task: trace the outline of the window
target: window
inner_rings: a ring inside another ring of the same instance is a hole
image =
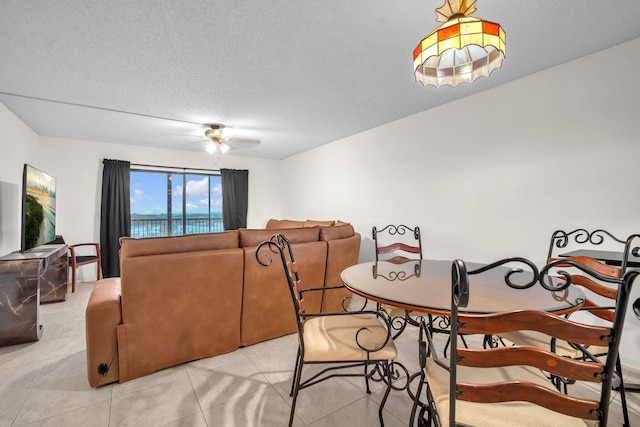
[[[215,232],[223,232],[221,179],[220,175],[179,173],[159,171],[135,170],[130,171],[131,217],[131,237],[139,238],[144,237],[156,237]]]

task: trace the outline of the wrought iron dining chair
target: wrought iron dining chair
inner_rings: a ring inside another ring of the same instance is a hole
[[[419,227],[412,228],[405,225],[394,225],[390,224],[379,230],[375,225],[372,229],[372,236],[375,246],[375,253],[376,261],[383,260],[388,260],[393,261],[397,260],[418,259],[422,259],[422,250],[421,233]]]
[[[636,393],[640,392],[640,384],[632,384],[624,383],[623,385],[625,389],[625,391],[630,391]],[[634,302],[632,307],[636,318],[640,321],[640,298],[637,298]]]
[[[591,345],[605,346],[610,356],[606,361],[572,359],[539,347],[524,345],[470,349],[457,347],[457,339],[452,339],[452,359],[440,358],[433,344],[431,326],[426,322],[421,322],[419,348],[420,354],[421,376],[411,416],[412,423],[419,406],[418,425],[458,426],[465,425],[500,427],[505,426],[563,426],[607,425],[612,385],[626,308],[632,284],[640,272],[631,270],[619,278],[609,278],[573,260],[554,260],[539,271],[533,263],[521,258],[502,260],[473,271],[468,271],[464,262],[458,259],[452,263],[452,292],[451,309],[452,333],[454,337],[460,333],[499,334],[510,331],[525,330],[537,331],[584,347]],[[573,276],[566,272],[558,278],[552,278],[554,267],[569,265],[578,269],[585,275],[619,285],[618,306],[611,326],[597,326],[584,324],[540,310],[519,310],[486,314],[465,313],[464,309],[473,293],[473,276],[513,262],[522,263],[526,268],[510,270],[505,276],[506,283],[512,285],[512,276],[526,270],[533,272],[532,279],[525,286],[541,286],[559,295],[572,283]],[[577,382],[593,383],[597,385],[597,396],[592,399],[559,391],[547,373]],[[426,403],[418,402],[426,384]]]
[[[414,260],[423,258],[421,232],[418,226],[412,228],[405,225],[396,225],[390,224],[379,230],[375,225],[372,229],[372,237],[375,244],[375,250],[376,262],[383,261],[399,264]],[[407,325],[419,326],[419,319],[426,317],[432,325],[437,325],[436,330],[441,333],[449,334],[449,318],[444,316],[437,316],[416,311],[410,311],[384,304],[378,304],[378,308],[389,316],[390,324],[394,332],[393,339],[398,338],[406,328]],[[448,340],[442,352],[446,355],[449,344]],[[463,336],[462,342],[467,345]]]
[[[376,263],[379,261],[385,261],[398,264],[405,263],[409,261],[422,259],[422,244],[420,228],[417,226],[412,228],[405,225],[396,225],[390,224],[380,229],[375,226],[372,227],[372,236],[375,246],[375,253]],[[398,338],[405,329],[408,324],[419,326],[417,318],[427,316],[427,313],[412,312],[385,304],[377,304],[378,308],[388,315],[392,329],[394,330],[393,339]]]
[[[264,266],[270,266],[274,257],[279,258],[282,264],[295,311],[298,334],[298,348],[290,395],[292,399],[289,427],[293,422],[298,393],[305,388],[334,377],[364,377],[366,390],[370,394],[369,381],[381,381],[387,386],[379,407],[379,425],[383,426],[383,409],[396,376],[397,368],[393,365],[398,355],[394,342],[391,336],[388,322],[380,312],[361,310],[354,312],[348,310],[345,302],[345,312],[327,313],[310,313],[305,308],[305,294],[312,292],[325,292],[342,287],[302,288],[293,252],[286,236],[282,234],[275,234],[270,240],[263,242],[257,247],[256,256],[259,263]],[[302,380],[304,367],[310,364],[326,364],[330,366]],[[356,367],[362,367],[362,373],[357,373]]]
[[[610,324],[614,321],[615,313],[619,305],[618,295],[620,283],[601,280],[599,276],[589,277],[581,272],[577,266],[585,267],[609,279],[619,279],[625,274],[627,257],[640,245],[640,235],[631,235],[627,240],[622,240],[603,230],[588,231],[583,229],[577,229],[570,232],[559,230],[553,233],[549,246],[547,262],[558,262],[555,267],[559,275],[566,273],[571,274],[572,282],[584,290],[586,298],[582,309],[578,312],[571,314],[572,318],[588,324]],[[550,350],[567,357],[585,360],[606,360],[608,353],[607,345],[585,347],[577,346],[564,340],[557,340],[540,332],[530,331],[515,331],[499,335],[506,340],[519,345],[531,345]],[[586,256],[561,257],[560,253],[568,249],[598,247],[606,243],[617,245],[624,255],[621,265],[613,266]],[[619,389],[625,427],[631,426],[627,408],[626,391],[621,363],[618,355],[616,362],[614,388]],[[554,377],[555,384],[566,392],[568,381],[560,377]],[[572,261],[573,265],[560,263],[562,259]]]
[[[582,274],[579,269],[569,264],[561,264],[556,266],[563,272],[570,272],[573,284],[581,286],[585,294],[585,300],[581,310],[607,322],[613,322],[618,290],[598,282],[593,279]],[[577,348],[565,341],[558,341],[547,335],[538,332],[526,331],[513,331],[515,332],[501,334],[501,337],[506,339],[513,343],[521,345],[532,345],[557,352],[567,357],[578,358],[588,357]],[[563,258],[550,258],[549,262],[563,259],[588,268],[600,274],[614,279],[621,277],[621,268],[607,265],[592,258],[584,256]],[[606,356],[606,346],[589,348],[592,357]],[[596,294],[609,302],[596,304],[592,299]],[[585,321],[590,319],[581,319]]]

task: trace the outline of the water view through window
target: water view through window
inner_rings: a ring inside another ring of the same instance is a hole
[[[131,219],[131,237],[139,238],[144,237],[158,237],[223,231],[221,179],[219,175],[212,175],[132,170],[130,174]]]

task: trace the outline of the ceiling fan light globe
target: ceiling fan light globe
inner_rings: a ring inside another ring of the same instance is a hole
[[[213,142],[211,142],[206,145],[206,150],[208,153],[215,154],[217,150],[217,145]]]

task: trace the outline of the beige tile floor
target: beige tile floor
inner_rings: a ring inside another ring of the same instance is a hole
[[[240,349],[235,352],[170,368],[123,384],[111,384],[94,389],[89,386],[86,377],[84,325],[84,311],[93,283],[78,283],[76,294],[69,294],[66,302],[41,305],[41,322],[44,326],[44,337],[37,342],[0,348],[0,426],[73,426],[92,427],[137,426],[213,427],[287,426],[290,404],[288,393],[296,348],[296,337],[292,335]],[[379,385],[373,385],[371,395],[366,395],[362,381],[334,379],[302,391],[299,397],[294,425],[317,427],[361,427],[378,425],[377,411],[382,392]],[[392,391],[384,411],[385,426],[390,427],[408,426],[411,403],[406,392]],[[400,354],[400,359],[411,372],[418,371],[417,350],[417,330],[411,327],[396,341]],[[629,401],[632,423],[640,425],[640,394],[629,394]],[[612,406],[611,426],[622,426],[619,399],[616,392]],[[628,371],[629,381],[640,382],[640,373]]]

